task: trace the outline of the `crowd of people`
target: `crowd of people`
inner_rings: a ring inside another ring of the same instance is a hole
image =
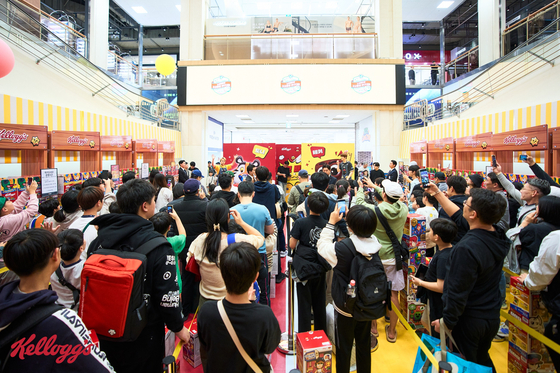
[[[148,180],[138,179],[134,172],[125,173],[117,190],[108,171],[57,197],[38,203],[35,181],[13,202],[0,196],[0,236],[2,261],[10,271],[0,274],[0,361],[7,371],[160,372],[164,355],[165,327],[185,342],[191,337],[184,323],[190,314],[197,314],[202,363],[205,371],[245,371],[255,364],[264,372],[272,370],[267,357],[280,343],[280,327],[270,307],[272,252],[278,250],[285,257],[289,246],[298,303],[297,332],[327,329],[326,305],[332,302],[335,312],[336,371],[349,373],[352,345],[356,346],[357,372],[371,372],[371,352],[378,350],[379,318],[385,315],[385,337],[389,343],[397,343],[399,292],[406,288],[406,249],[401,245],[406,218],[411,211],[426,217],[426,255],[432,258],[424,277],[408,277],[418,288],[417,297],[427,305],[422,322],[427,332],[438,337],[443,321],[466,360],[494,368],[489,352],[492,341],[507,340],[508,324],[500,324],[500,309],[505,303],[506,278],[502,269],[506,255],[512,250],[518,260],[522,278],[530,289],[541,290],[548,309],[553,316],[544,333],[558,342],[557,324],[560,319],[560,292],[558,231],[560,227],[560,186],[528,156],[527,161],[536,177],[523,184],[509,182],[498,163],[488,175],[450,176],[438,171],[430,184],[422,183],[419,165],[411,164],[406,175],[400,175],[394,160],[385,174],[376,161],[369,166],[349,162],[344,153],[335,168],[327,165],[314,174],[302,169],[297,174],[298,182],[287,192],[290,164],[282,164],[276,171],[277,185],[269,168],[248,166],[246,179],[234,187],[234,176],[223,157],[218,166],[211,160],[205,177],[194,162],[181,161],[178,180],[154,170]],[[385,283],[391,282],[381,311],[360,317],[347,296],[358,299],[350,290],[361,285],[355,266],[366,266]],[[87,331],[89,322],[108,324],[100,315],[127,320],[114,329],[98,329],[99,347]],[[125,267],[139,276],[129,289],[117,282],[107,285],[103,282]],[[54,334],[58,352],[38,352]],[[234,342],[238,338],[252,361],[247,361]],[[560,367],[560,355],[550,351],[555,366]],[[34,355],[26,346],[36,343]],[[291,230],[283,228],[292,219]],[[226,325],[234,324],[233,335]]]

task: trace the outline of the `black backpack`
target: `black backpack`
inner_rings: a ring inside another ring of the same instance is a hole
[[[387,281],[387,277],[382,262],[377,253],[373,254],[369,259],[363,255],[357,252],[351,240],[347,239],[339,242],[347,247],[355,255],[351,263],[350,278],[355,281],[355,292],[356,296],[353,298],[346,294],[345,297],[345,306],[351,313],[353,318],[357,321],[367,321],[376,320],[384,316],[386,311],[387,305],[391,311],[391,282]]]
[[[303,203],[304,203],[306,198],[303,191],[302,190],[299,185],[296,185],[295,187],[300,194],[299,193],[298,202],[298,206]],[[310,188],[308,187],[304,188],[306,189]]]

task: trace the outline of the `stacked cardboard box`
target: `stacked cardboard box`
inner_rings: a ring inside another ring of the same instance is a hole
[[[311,331],[312,332],[297,333],[296,338],[297,342],[296,346],[297,360],[297,367],[301,372],[308,373],[330,373],[332,370],[333,357],[332,346],[324,331],[320,330],[315,332]]]
[[[554,368],[548,352],[545,346],[540,342],[521,329],[517,327],[512,323],[509,323],[509,340],[508,363],[508,372],[513,373],[530,373],[534,372],[543,373],[554,372]],[[550,316],[542,301],[540,293],[531,291],[525,287],[518,277],[511,277],[510,284],[510,291],[513,297],[509,312],[514,318],[536,330],[540,333],[544,333],[544,325],[549,321]]]
[[[198,367],[201,363],[200,346],[200,341],[198,337],[197,326],[197,320],[192,321],[193,319],[193,315],[190,315],[186,322],[184,324],[186,327],[190,327],[190,337],[189,342],[184,344],[183,349],[183,356],[186,361],[194,368]]]

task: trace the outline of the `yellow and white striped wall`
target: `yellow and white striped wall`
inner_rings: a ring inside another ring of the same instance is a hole
[[[548,124],[550,128],[556,127],[560,122],[560,101],[555,101],[542,104],[489,114],[466,119],[459,119],[437,124],[431,125],[427,127],[404,131],[401,134],[400,149],[399,157],[405,159],[410,159],[410,143],[423,140],[431,141],[442,138],[451,137],[458,138],[488,132],[498,133],[532,127],[544,124]],[[475,155],[475,161],[490,161],[490,152],[477,152]],[[539,151],[537,152],[529,152],[535,159],[540,164],[544,159],[544,152]],[[513,155],[518,159],[518,154]]]
[[[10,124],[47,125],[49,130],[90,131],[98,132],[102,135],[131,135],[133,140],[140,139],[157,139],[161,141],[175,141],[176,158],[181,158],[181,132],[166,129],[135,121],[134,117],[128,120],[106,116],[101,114],[67,108],[7,95],[0,94],[0,122]],[[0,163],[21,163],[21,152],[14,150],[0,150]],[[78,161],[78,152],[64,151],[55,151],[55,161],[60,162]],[[104,152],[102,160],[114,160],[116,156],[113,152]]]

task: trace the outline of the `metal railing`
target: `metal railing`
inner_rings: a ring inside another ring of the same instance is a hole
[[[141,85],[145,88],[160,87],[177,87],[177,73],[176,71],[166,77],[157,72],[156,68],[147,67],[143,67],[142,70],[143,84]]]
[[[132,84],[139,85],[139,81],[138,66],[129,61],[126,60],[114,52],[110,50],[108,52],[107,71],[115,75],[124,81]]]
[[[546,6],[532,13],[510,26],[506,28],[502,34],[502,56],[506,55],[524,43],[538,34],[542,37],[546,37],[546,34],[541,34],[542,29],[547,28],[549,34],[559,30],[558,26],[552,29],[546,27],[555,22],[560,16],[560,4],[558,0],[555,0]]]
[[[489,98],[493,99],[495,94],[511,84],[545,66],[554,65],[554,61],[560,56],[560,32],[556,31],[560,24],[560,19],[556,19],[531,38],[520,45],[507,55],[501,58],[489,68],[461,87],[444,95],[429,101],[424,104],[427,115],[423,117],[419,113],[423,112],[413,104],[405,106],[404,111],[409,114],[404,121],[404,128],[407,129],[413,126],[424,125],[431,122],[453,116],[459,116],[471,107]]]
[[[166,111],[156,111],[164,114],[152,118],[148,116],[143,116],[140,109],[142,101],[147,101],[137,93],[133,92],[86,59],[83,55],[53,32],[40,21],[41,17],[41,11],[10,0],[0,3],[0,37],[19,48],[34,58],[37,64],[44,64],[90,91],[92,95],[101,97],[124,111],[129,115],[148,120],[177,129],[178,123],[169,123],[174,120],[165,117]]]
[[[463,53],[445,65],[446,82],[450,81],[475,69],[479,67],[478,60],[478,52],[479,46],[476,46],[471,49]]]
[[[206,35],[204,39],[205,43],[205,60],[271,59],[372,59],[377,58],[377,34],[306,34],[278,33],[272,34],[219,35]]]

